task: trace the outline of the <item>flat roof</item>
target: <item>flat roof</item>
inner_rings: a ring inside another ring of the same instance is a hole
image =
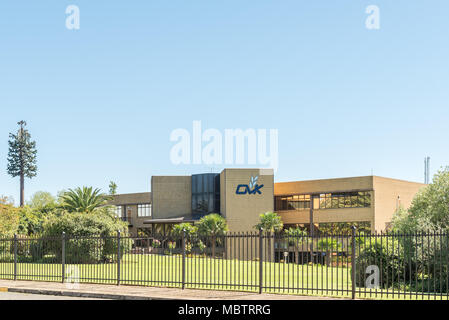
[[[367,176],[357,176],[347,177],[327,178],[314,179],[304,180],[286,181],[282,181],[276,182],[275,180],[275,184],[288,183],[289,183],[312,182],[317,181],[342,180],[366,178],[378,178],[404,182],[411,183],[426,185],[426,184],[414,181],[412,181],[381,176],[373,175],[369,175]]]

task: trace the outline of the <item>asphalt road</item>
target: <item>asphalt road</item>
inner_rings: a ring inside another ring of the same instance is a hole
[[[0,292],[0,300],[99,300],[101,299],[81,298],[76,297],[58,296],[44,295],[34,294],[16,293],[14,292]]]

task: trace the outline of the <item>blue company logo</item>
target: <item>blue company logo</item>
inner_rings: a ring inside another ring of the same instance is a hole
[[[247,194],[261,194],[260,188],[261,189],[262,189],[264,185],[259,185],[257,184],[258,176],[252,177],[251,175],[250,181],[248,185],[244,184],[241,184],[237,186],[236,190],[236,194],[242,195]]]

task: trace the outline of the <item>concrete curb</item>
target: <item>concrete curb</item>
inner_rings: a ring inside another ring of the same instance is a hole
[[[158,297],[137,296],[131,295],[122,295],[110,294],[96,293],[73,291],[47,290],[43,289],[17,288],[4,288],[0,288],[0,292],[10,292],[32,294],[48,295],[59,296],[78,297],[89,298],[101,299],[120,300],[177,300],[175,299],[164,298]]]

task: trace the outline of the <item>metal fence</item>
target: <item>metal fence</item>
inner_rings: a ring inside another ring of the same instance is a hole
[[[150,237],[134,237],[117,235],[112,237],[90,236],[29,237],[0,238],[0,279],[67,282],[67,284],[86,283],[117,284],[224,290],[234,290],[255,292],[331,296],[355,298],[410,299],[449,299],[449,238],[447,234],[357,234],[354,229],[350,234],[310,236],[292,236],[262,232],[232,233],[218,236],[176,235],[154,235]]]

